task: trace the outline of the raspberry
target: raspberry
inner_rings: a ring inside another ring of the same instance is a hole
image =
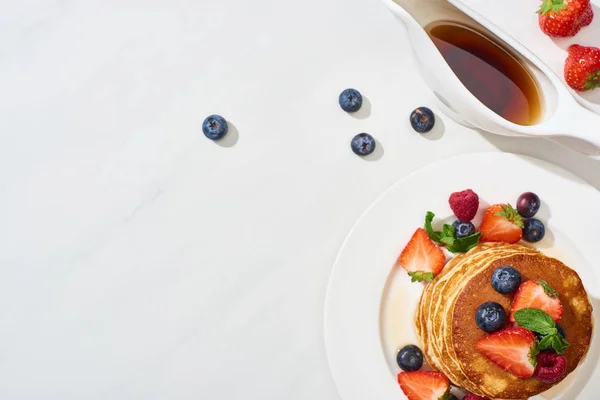
[[[481,397],[471,393],[470,393],[463,397],[463,400],[485,400],[485,398]]]
[[[456,217],[463,222],[470,222],[475,216],[479,206],[479,198],[477,194],[470,189],[459,192],[451,193],[449,200],[449,204]]]
[[[545,383],[554,383],[565,373],[567,362],[565,356],[549,352],[543,352],[538,355],[537,366],[534,373],[536,378]]]

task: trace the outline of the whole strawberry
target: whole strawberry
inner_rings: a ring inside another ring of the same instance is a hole
[[[593,18],[593,11],[590,0],[544,0],[538,12],[540,29],[546,34],[552,37],[571,37],[577,34],[580,29],[590,24]]]
[[[570,87],[578,91],[585,91],[594,89],[600,87],[600,48],[592,47],[588,47],[577,45],[571,45],[568,50],[568,56],[565,62],[564,71],[565,80]]]

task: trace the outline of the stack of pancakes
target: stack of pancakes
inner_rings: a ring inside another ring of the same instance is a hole
[[[423,351],[431,367],[443,373],[457,386],[462,387],[477,395],[493,399],[525,399],[545,391],[558,382],[552,384],[544,383],[535,378],[521,379],[495,365],[475,349],[475,342],[489,334],[480,329],[475,322],[476,309],[484,302],[492,301],[500,303],[509,315],[513,294],[503,295],[495,291],[489,282],[496,267],[511,265],[520,272],[522,281],[531,280],[544,280],[558,292],[563,306],[563,316],[559,323],[565,330],[570,345],[564,354],[567,360],[567,370],[561,379],[574,370],[587,353],[592,335],[592,306],[578,274],[558,260],[546,256],[535,249],[518,245],[495,243],[485,243],[477,246],[467,253],[459,255],[449,262],[433,282],[425,286],[416,314],[416,327]]]

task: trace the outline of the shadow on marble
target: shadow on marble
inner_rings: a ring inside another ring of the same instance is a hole
[[[349,113],[353,118],[358,119],[365,119],[370,116],[371,112],[371,103],[367,96],[362,95],[363,101],[361,108],[357,111],[353,113]]]
[[[226,135],[220,140],[213,142],[220,146],[227,148],[235,146],[239,140],[239,133],[235,125],[229,121],[227,121],[228,127],[228,131]]]

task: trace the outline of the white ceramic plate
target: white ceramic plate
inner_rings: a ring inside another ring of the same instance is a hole
[[[438,218],[451,220],[452,214],[447,201],[450,192],[471,188],[478,193],[483,203],[515,202],[518,195],[526,191],[536,192],[541,198],[543,205],[537,216],[546,223],[547,234],[537,247],[547,254],[558,258],[578,271],[594,304],[596,319],[600,310],[600,283],[592,266],[600,266],[600,207],[600,192],[567,171],[548,163],[524,156],[502,153],[487,153],[462,156],[432,164],[411,174],[387,190],[367,210],[353,228],[341,249],[332,272],[325,303],[325,341],[331,371],[343,400],[396,400],[404,398],[396,380],[399,369],[395,362],[396,350],[406,344],[417,343],[412,317],[423,286],[418,283],[411,283],[405,272],[394,267],[396,259],[416,228],[422,226],[426,211],[432,210]],[[582,365],[559,385],[534,399],[595,399],[600,389],[600,370],[596,368],[600,352],[599,331],[595,330],[591,349]]]

